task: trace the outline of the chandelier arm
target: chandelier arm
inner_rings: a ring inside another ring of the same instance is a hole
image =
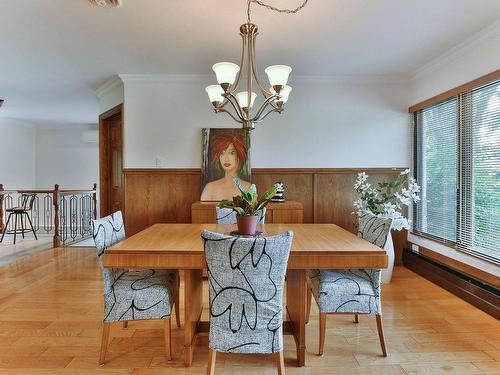
[[[251,68],[253,72],[253,74],[262,94],[266,98],[273,94],[267,90],[267,89],[261,82],[257,73],[256,65],[255,60],[255,46],[256,34],[252,34],[252,42],[249,51],[251,55]]]
[[[229,91],[226,95],[225,93],[226,98],[227,98],[229,103],[231,104],[237,115],[242,121],[248,120],[244,115],[244,114],[240,106],[239,106],[237,98],[230,92]]]
[[[262,121],[270,114],[274,112],[276,112],[280,113],[280,111],[276,108],[277,109],[273,108],[271,109],[260,118],[260,119],[253,121],[254,123],[258,123]]]
[[[235,82],[232,86],[230,92],[235,92],[238,87],[239,84],[241,79],[244,66],[245,57],[246,55],[245,53],[247,48],[246,47],[246,39],[244,35],[240,34],[242,37],[242,50],[240,64],[240,69],[237,75]]]
[[[256,114],[251,121],[254,122],[258,121],[260,117],[265,110],[270,104],[273,101],[278,98],[278,95],[271,95],[264,101],[259,110]]]
[[[217,108],[217,113],[222,113],[222,112],[226,113],[235,121],[241,124],[245,123],[243,121],[239,119],[235,116],[229,111],[223,108],[219,108],[218,110]]]

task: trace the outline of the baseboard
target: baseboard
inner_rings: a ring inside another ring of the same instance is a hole
[[[500,320],[500,289],[484,283],[447,266],[434,261],[409,249],[403,250],[403,263],[406,267],[471,304],[492,316]]]

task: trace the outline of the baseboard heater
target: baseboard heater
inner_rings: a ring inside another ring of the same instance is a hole
[[[500,289],[488,284],[486,284],[461,272],[433,260],[409,249],[404,249],[403,254],[403,262],[404,266],[457,296],[487,313],[495,318],[500,320]]]

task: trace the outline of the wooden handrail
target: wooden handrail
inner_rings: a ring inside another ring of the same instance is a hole
[[[96,194],[96,191],[94,190],[59,190],[60,195],[64,195],[81,194]]]

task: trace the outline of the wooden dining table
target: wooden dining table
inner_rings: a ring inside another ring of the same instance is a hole
[[[205,265],[204,248],[200,233],[202,229],[228,234],[236,230],[236,226],[211,224],[156,224],[107,249],[104,258],[104,266],[112,268],[145,269],[173,269],[184,270],[184,365],[191,366],[197,332],[208,332],[209,323],[201,321],[203,282],[202,271]],[[285,334],[292,334],[295,340],[298,366],[304,366],[306,349],[305,343],[306,311],[306,270],[313,269],[386,268],[388,260],[386,252],[382,249],[333,224],[268,224],[257,227],[262,232],[261,236],[271,236],[290,230],[294,231],[294,237],[288,263],[286,286],[286,311],[289,319],[284,322],[283,330]]]

